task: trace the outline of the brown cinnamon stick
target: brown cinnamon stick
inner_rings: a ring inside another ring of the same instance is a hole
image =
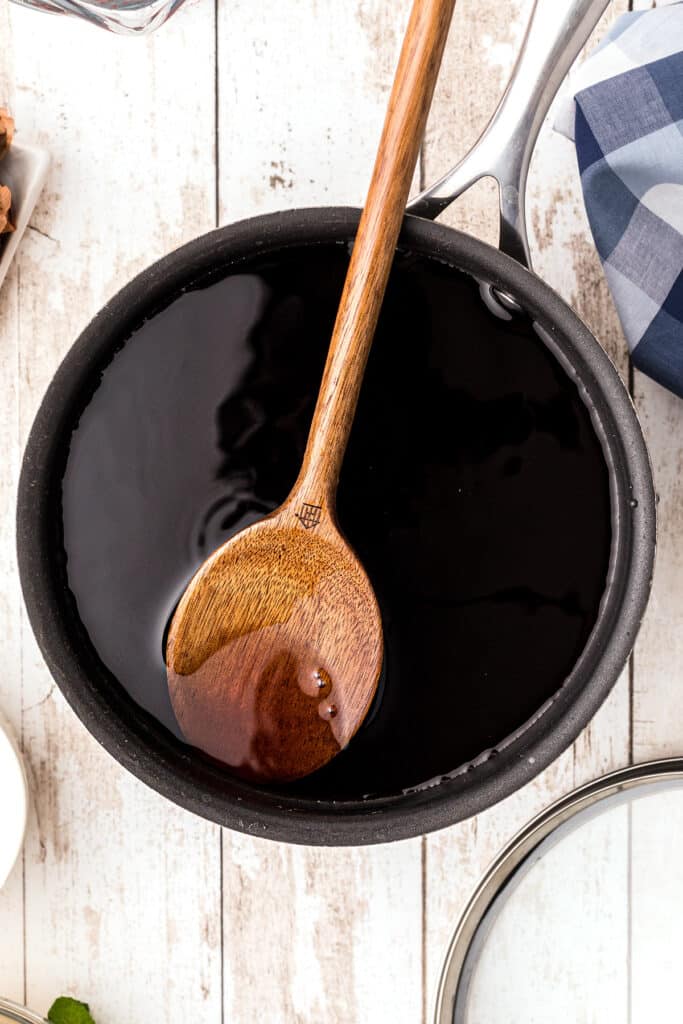
[[[14,226],[10,218],[11,212],[11,207],[12,199],[9,187],[0,185],[0,235],[14,231]]]
[[[14,135],[15,123],[9,112],[6,108],[0,108],[0,160],[5,156],[11,145]]]
[[[0,184],[0,235],[12,232],[14,228],[11,218],[12,197],[10,187]],[[6,155],[12,143],[15,125],[14,120],[6,108],[0,108],[0,160]]]

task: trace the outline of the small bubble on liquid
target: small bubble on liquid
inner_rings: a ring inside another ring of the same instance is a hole
[[[321,717],[327,720],[334,718],[338,712],[337,706],[334,704],[328,704],[323,707],[321,711]]]
[[[635,499],[631,499],[629,503],[631,508],[634,509],[638,507],[638,501]]]
[[[318,668],[313,673],[313,677],[314,683],[318,690],[319,695],[323,696],[328,694],[331,690],[332,682],[331,678],[328,672],[322,668]]]

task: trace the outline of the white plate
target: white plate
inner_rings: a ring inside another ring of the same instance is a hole
[[[12,218],[16,228],[13,233],[0,236],[0,287],[6,275],[44,184],[49,165],[49,156],[44,150],[14,142],[0,165],[0,183],[9,186],[12,192]]]
[[[22,847],[26,826],[28,807],[28,787],[24,768],[20,753],[6,723],[0,717],[0,889],[4,885],[12,869]]]

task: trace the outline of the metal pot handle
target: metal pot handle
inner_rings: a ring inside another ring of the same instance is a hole
[[[480,137],[468,154],[450,171],[408,204],[408,212],[432,220],[480,178],[491,176],[498,182],[500,205],[500,233],[499,248],[525,266],[531,266],[525,214],[525,195],[530,161],[540,128],[562,81],[606,8],[610,0],[540,0],[536,0],[520,52],[509,82],[497,108]]]

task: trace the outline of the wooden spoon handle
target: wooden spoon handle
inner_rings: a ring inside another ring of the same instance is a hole
[[[391,266],[456,0],[414,0],[401,52],[368,194],[354,246],[332,336],[300,476],[288,502],[307,502],[333,509],[338,479],[353,420],[364,373]]]

